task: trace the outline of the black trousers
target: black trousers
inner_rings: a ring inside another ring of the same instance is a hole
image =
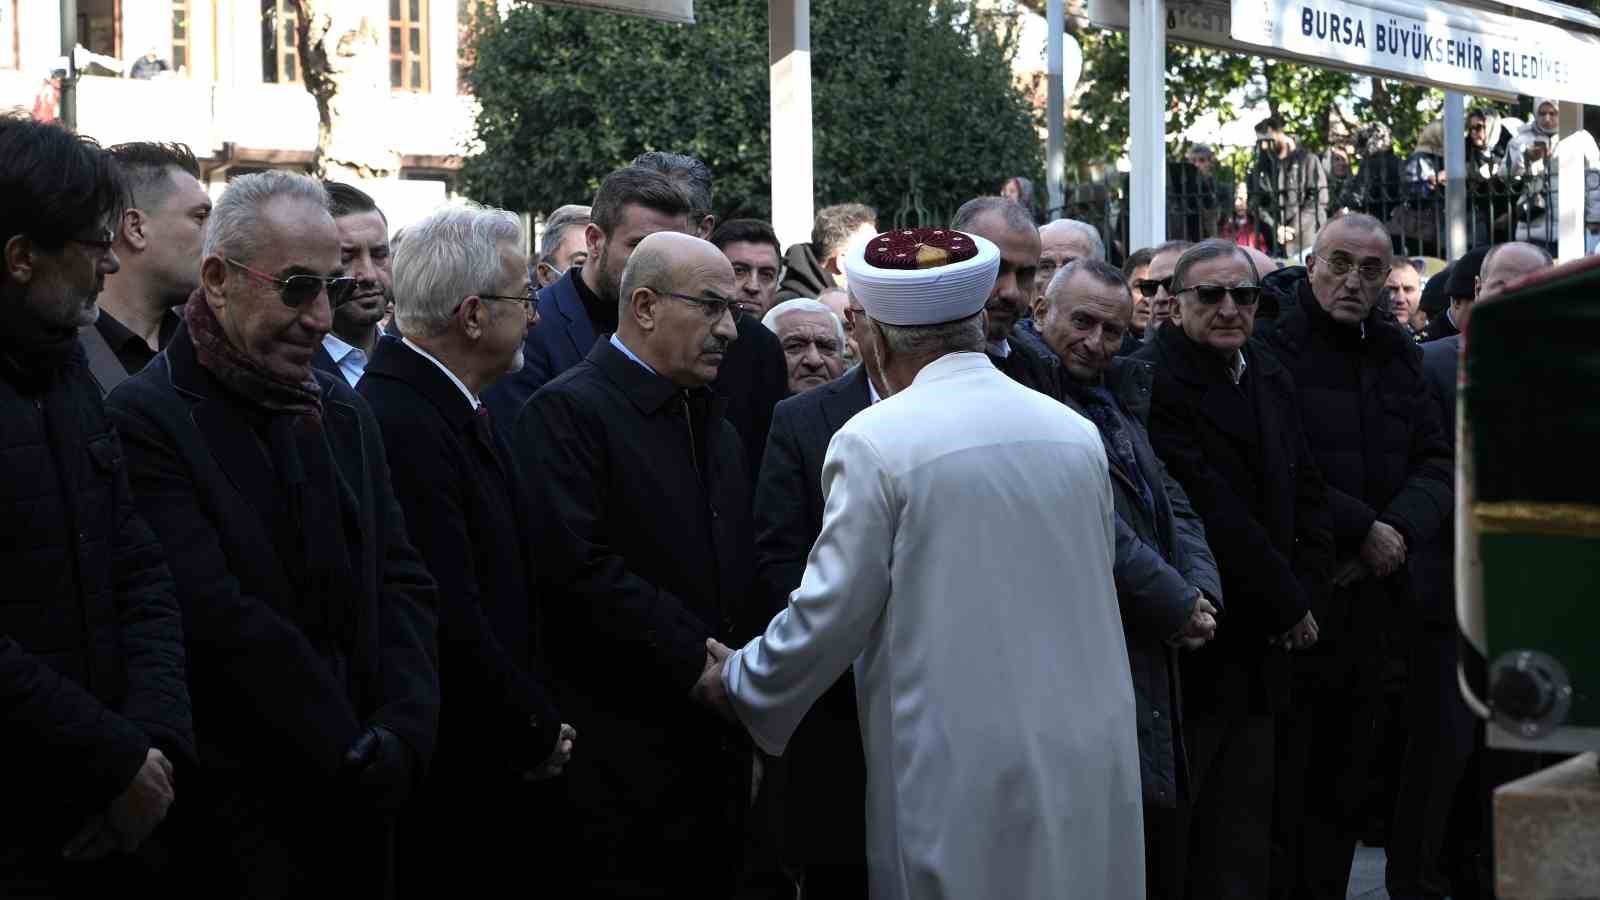
[[[1180,790],[1178,805],[1172,808],[1154,806],[1146,803],[1143,808],[1146,890],[1147,900],[1183,900],[1185,895],[1188,845],[1187,832],[1190,815],[1184,792]]]
[[[1461,697],[1457,678],[1458,632],[1452,624],[1425,625],[1416,636],[1411,658],[1407,713],[1410,729],[1387,847],[1386,888],[1395,900],[1449,897],[1453,891],[1440,863],[1455,798],[1473,752],[1475,719]]]
[[[1361,828],[1362,803],[1372,776],[1378,706],[1381,702],[1381,665],[1376,642],[1353,635],[1294,657],[1294,706],[1277,720],[1277,782],[1273,830],[1272,897],[1292,900],[1344,900]]]
[[[1190,765],[1192,806],[1188,818],[1187,860],[1188,900],[1227,898],[1231,900],[1256,900],[1267,895],[1270,867],[1270,847],[1275,759],[1274,718],[1266,715],[1224,720],[1190,715],[1185,728]]]

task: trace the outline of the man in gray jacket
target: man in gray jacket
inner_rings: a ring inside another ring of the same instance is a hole
[[[1135,690],[1144,810],[1147,897],[1182,899],[1185,882],[1187,799],[1184,795],[1186,762],[1179,720],[1177,650],[1200,648],[1214,635],[1221,596],[1220,579],[1201,524],[1179,484],[1169,476],[1151,446],[1146,428],[1151,391],[1151,364],[1115,356],[1131,327],[1134,298],[1120,270],[1093,258],[1079,258],[1061,267],[1046,290],[1034,327],[1016,330],[1027,339],[1036,339],[1060,363],[1062,400],[1096,424],[1105,446],[1119,521],[1114,572]]]

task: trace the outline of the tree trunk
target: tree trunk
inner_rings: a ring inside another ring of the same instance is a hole
[[[357,5],[337,0],[294,0],[297,13],[297,39],[304,85],[316,102],[319,118],[318,142],[313,161],[313,173],[321,179],[349,181],[391,178],[398,174],[401,158],[385,141],[392,128],[385,115],[389,108],[390,88],[386,75],[386,57],[379,33]]]

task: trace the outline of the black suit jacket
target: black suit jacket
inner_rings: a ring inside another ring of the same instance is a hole
[[[1409,560],[1421,621],[1427,624],[1454,627],[1457,621],[1455,607],[1454,516],[1446,515],[1437,535],[1412,551]],[[1436,404],[1446,443],[1452,451],[1452,462],[1457,458],[1457,386],[1460,346],[1459,334],[1422,344],[1423,358],[1423,379],[1427,387],[1428,401]]]
[[[1200,516],[1221,576],[1226,603],[1215,641],[1183,659],[1184,704],[1192,716],[1235,716],[1281,708],[1288,700],[1288,657],[1282,650],[1268,649],[1266,638],[1284,633],[1309,611],[1323,611],[1334,558],[1325,487],[1301,429],[1293,378],[1259,339],[1251,339],[1244,350],[1247,367],[1242,384],[1235,386],[1219,361],[1193,343],[1180,328],[1162,328],[1134,358],[1156,364],[1149,428],[1152,444]]]
[[[1058,363],[1038,350],[1027,340],[1021,339],[1014,333],[1007,339],[1011,351],[1005,358],[990,354],[990,358],[997,368],[1017,382],[1058,400],[1062,398]]]
[[[435,585],[407,538],[403,516],[392,491],[380,430],[365,403],[341,379],[317,373],[323,408],[321,428],[297,428],[294,437],[304,472],[327,471],[358,512],[345,529],[360,534],[352,553],[358,590],[354,596],[300,597],[263,512],[278,503],[275,469],[290,463],[270,456],[239,401],[199,364],[189,334],[182,330],[154,362],[114,390],[106,404],[126,446],[137,504],[168,552],[182,608],[202,767],[259,807],[307,803],[336,810],[347,795],[332,793],[333,777],[364,725],[381,724],[400,736],[424,764],[432,753],[438,714],[438,684],[434,663]],[[352,623],[349,638],[338,639],[346,673],[342,678],[331,664],[328,643],[297,626],[296,610],[336,609]]]
[[[812,546],[820,532],[823,510],[820,475],[830,439],[849,419],[869,406],[870,396],[865,367],[858,366],[839,378],[778,403],[756,489],[755,517],[758,578],[767,601],[766,615],[773,615],[787,605],[789,595],[799,584]],[[784,805],[786,861],[795,864],[865,864],[865,767],[853,676],[849,669],[808,712],[790,742],[783,758],[788,770]]]
[[[538,675],[536,602],[529,520],[535,511],[504,438],[476,413],[469,401],[436,365],[399,341],[381,341],[357,389],[371,406],[389,452],[391,475],[413,542],[439,585],[439,654],[442,691],[452,712],[443,719],[439,755],[432,773],[433,788],[501,784],[539,766],[554,747],[560,720]]]
[[[1430,317],[1427,325],[1420,334],[1419,342],[1426,344],[1441,340],[1459,334],[1459,330],[1451,320],[1447,309],[1438,314]]]
[[[533,538],[553,683],[563,716],[578,730],[583,747],[566,771],[574,833],[583,835],[579,878],[588,879],[587,895],[632,894],[643,882],[683,889],[673,871],[712,860],[729,861],[722,833],[735,820],[724,807],[739,768],[723,748],[725,733],[718,720],[688,696],[706,660],[705,638],[716,636],[729,643],[752,630],[735,624],[750,615],[753,590],[753,545],[743,447],[722,414],[726,403],[706,389],[687,391],[648,371],[603,339],[576,365],[536,392],[519,415],[513,444],[536,510]],[[723,873],[706,873],[706,891],[718,894]]]

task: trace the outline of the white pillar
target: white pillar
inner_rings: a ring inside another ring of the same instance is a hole
[[[809,25],[809,0],[769,0],[770,126],[772,224],[783,247],[809,240],[813,222],[813,152]]]
[[[1583,258],[1585,250],[1585,212],[1588,174],[1585,170],[1582,151],[1583,142],[1565,140],[1571,135],[1582,130],[1583,104],[1560,102],[1559,107],[1560,122],[1559,129],[1560,143],[1557,149],[1556,201],[1558,208],[1558,256],[1563,262]]]
[[[1451,91],[1445,93],[1443,131],[1444,135],[1446,177],[1446,259],[1459,259],[1468,250],[1467,189],[1465,139],[1464,94]]]
[[[1164,85],[1166,29],[1166,9],[1162,0],[1131,0],[1129,7],[1130,160],[1131,171],[1128,207],[1130,215],[1129,250],[1158,245],[1165,240],[1166,210],[1165,155],[1165,92]]]
[[[1064,139],[1063,133],[1064,101],[1063,68],[1064,33],[1064,19],[1063,0],[1048,0],[1047,17],[1047,153],[1046,157],[1047,219],[1061,217],[1063,207]]]

